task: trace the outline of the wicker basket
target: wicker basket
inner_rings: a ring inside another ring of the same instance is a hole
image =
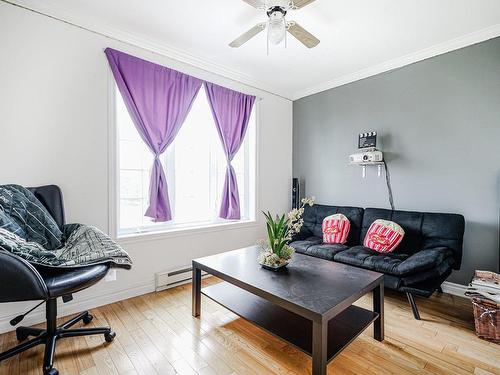
[[[496,304],[495,302],[489,300],[478,298],[472,298],[476,335],[481,338],[496,343],[500,343],[500,304]]]

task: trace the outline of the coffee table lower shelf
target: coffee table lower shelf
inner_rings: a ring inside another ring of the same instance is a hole
[[[222,282],[217,284],[206,287],[201,290],[202,294],[225,307],[236,314],[276,336],[288,342],[308,354],[312,354],[312,321],[311,321],[227,282]],[[328,322],[328,361],[330,361],[372,323],[379,315],[374,312],[352,305]]]

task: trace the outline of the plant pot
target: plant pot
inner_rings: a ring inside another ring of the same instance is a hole
[[[280,257],[269,248],[264,248],[261,252],[257,260],[260,265],[264,268],[269,270],[276,271],[286,268],[289,263],[291,259],[291,255],[287,256]]]
[[[260,264],[262,268],[273,271],[277,272],[278,271],[286,268],[289,263],[289,261],[285,261],[285,262],[279,265],[267,265],[263,263],[258,263]]]

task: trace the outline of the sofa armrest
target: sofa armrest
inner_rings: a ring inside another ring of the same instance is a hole
[[[446,247],[436,247],[422,250],[412,255],[408,258],[399,264],[397,268],[399,274],[403,275],[415,273],[439,267],[446,259],[453,257],[453,251]]]
[[[48,293],[46,285],[38,271],[27,261],[7,251],[0,249],[0,302],[12,302],[34,300],[44,300],[48,298]]]

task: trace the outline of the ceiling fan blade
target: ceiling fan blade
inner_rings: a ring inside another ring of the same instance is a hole
[[[307,47],[312,48],[316,46],[320,43],[320,40],[303,28],[298,24],[293,21],[288,23],[287,29],[289,33],[293,35],[293,36]]]
[[[229,44],[230,47],[237,48],[239,47],[255,36],[266,28],[266,23],[260,23],[255,26],[246,32],[241,35]]]
[[[251,6],[258,9],[264,8],[266,7],[265,3],[261,0],[242,0]]]
[[[294,0],[293,3],[294,7],[298,9],[302,8],[306,6],[315,1],[316,0]]]

